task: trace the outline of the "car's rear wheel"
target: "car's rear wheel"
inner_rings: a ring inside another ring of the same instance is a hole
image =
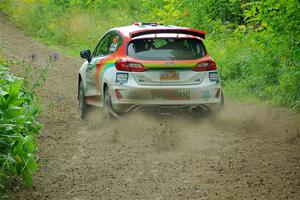
[[[224,108],[225,104],[224,95],[222,90],[221,95],[221,108]]]
[[[107,87],[105,88],[104,103],[104,111],[106,115],[110,115],[110,111],[112,108],[111,96],[110,95],[109,88]]]
[[[84,87],[82,81],[80,81],[79,86],[79,102],[80,118],[83,119],[84,119],[86,115],[87,109],[86,100],[85,102],[86,97],[85,99]]]
[[[107,87],[105,87],[105,90],[104,95],[105,93],[104,100],[104,112],[107,117],[111,119],[119,119],[120,117],[113,108],[110,92],[109,88]]]

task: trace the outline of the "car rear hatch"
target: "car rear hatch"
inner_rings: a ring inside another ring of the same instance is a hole
[[[190,35],[175,33],[161,33],[159,34],[152,34],[144,36],[140,36],[134,39],[128,44],[127,53],[127,58],[125,62],[132,66],[131,70],[134,78],[138,84],[145,85],[186,85],[199,84],[203,79],[207,70],[197,70],[197,66],[201,63],[210,61],[213,62],[207,54],[206,50],[201,40],[197,37]]]
[[[144,71],[136,72],[132,70],[132,74],[136,82],[141,85],[180,85],[199,84],[203,79],[206,73],[199,73],[192,70],[196,65],[198,63],[197,60],[188,60],[184,61],[180,60],[160,61],[146,60],[140,60],[127,57],[127,61],[131,63],[138,63],[142,65],[145,69]]]

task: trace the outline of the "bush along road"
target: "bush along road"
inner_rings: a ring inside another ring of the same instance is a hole
[[[0,39],[7,41],[3,51],[5,57],[29,63],[32,67],[28,76],[28,80],[34,80],[41,73],[41,66],[47,66],[48,58],[55,59],[54,63],[47,68],[47,77],[45,83],[36,90],[39,97],[42,111],[38,119],[44,126],[41,132],[37,137],[38,151],[37,157],[38,169],[33,176],[32,187],[17,186],[13,188],[11,199],[26,199],[31,200],[56,199],[118,199],[123,200],[142,199],[273,199],[297,199],[300,195],[300,128],[298,116],[288,109],[241,103],[226,99],[226,109],[217,116],[194,119],[187,115],[177,116],[172,115],[159,117],[144,113],[133,113],[118,121],[108,121],[102,115],[99,109],[92,109],[86,120],[80,120],[78,115],[77,94],[77,72],[82,61],[78,58],[68,56],[54,51],[26,36],[18,29],[9,23],[6,17],[0,16]],[[24,75],[28,69],[12,64],[8,70],[20,76]]]

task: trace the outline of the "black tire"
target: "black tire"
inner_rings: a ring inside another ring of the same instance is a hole
[[[86,99],[85,95],[84,88],[82,81],[80,81],[79,86],[79,93],[78,98],[79,102],[80,118],[83,119],[85,118],[87,110],[87,106],[85,101]]]
[[[221,108],[223,109],[225,105],[224,95],[223,94],[223,90],[221,93]]]
[[[110,119],[117,119],[121,117],[114,111],[112,104],[110,92],[108,87],[105,87],[104,96],[104,112],[105,116],[106,116]]]
[[[104,96],[104,109],[105,115],[110,117],[113,115],[111,114],[112,106],[111,97],[110,92],[108,87],[105,87]]]

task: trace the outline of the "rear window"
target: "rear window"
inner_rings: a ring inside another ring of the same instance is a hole
[[[206,55],[206,50],[201,40],[192,38],[148,38],[146,39],[136,39],[130,42],[128,46],[128,56],[144,60],[186,60],[197,59],[202,57]]]

